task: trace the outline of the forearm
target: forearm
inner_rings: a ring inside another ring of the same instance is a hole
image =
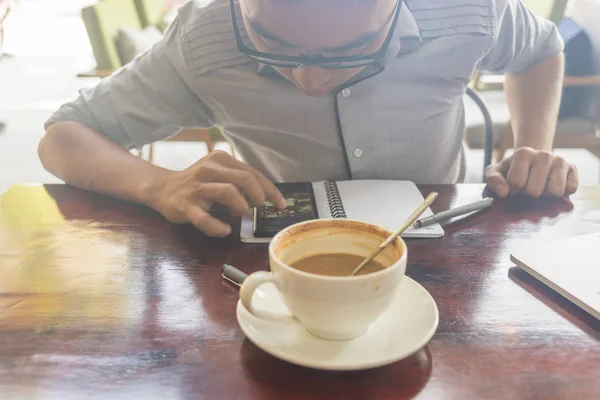
[[[60,122],[49,127],[44,137],[40,143],[38,151],[40,159],[47,170],[71,185],[129,201],[150,205],[152,201],[152,196],[161,180],[172,172],[156,166],[131,154],[101,134],[83,125],[73,122]]]
[[[517,74],[507,74],[505,81],[505,89],[511,117],[511,124],[515,139],[514,148],[531,147],[538,150],[551,150],[553,143],[561,97],[564,72],[564,57],[561,53],[541,61],[527,70]]]

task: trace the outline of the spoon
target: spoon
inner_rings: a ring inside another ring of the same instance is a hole
[[[396,237],[400,235],[417,220],[424,211],[434,202],[438,195],[438,192],[431,192],[424,201],[409,217],[402,226],[401,226],[384,241],[371,255],[360,263],[352,273],[351,276],[355,275],[365,266],[370,262],[393,241]]]

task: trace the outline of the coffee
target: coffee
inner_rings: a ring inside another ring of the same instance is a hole
[[[338,276],[350,276],[354,270],[365,258],[357,255],[340,253],[332,253],[330,254],[319,254],[300,259],[290,265],[293,268],[306,272],[319,275]],[[374,260],[360,270],[357,275],[363,275],[380,271],[386,268],[386,266]]]

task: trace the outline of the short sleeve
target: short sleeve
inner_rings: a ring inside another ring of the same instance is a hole
[[[180,22],[176,19],[170,26],[161,40],[146,52],[137,57],[130,63],[102,81],[94,87],[80,90],[78,98],[71,102],[63,105],[46,121],[45,128],[59,121],[72,121],[81,123],[102,133],[112,140],[126,149],[139,148],[146,144],[161,140],[174,134],[183,127],[208,127],[212,125],[212,117],[211,112],[198,95],[189,88],[185,74],[187,68],[181,48]]]
[[[500,0],[495,2],[498,7],[496,20],[497,26],[495,41],[492,47],[479,64],[480,69],[501,73],[517,73],[525,70],[542,60],[561,52],[564,48],[564,44],[554,23],[535,15],[519,0]]]

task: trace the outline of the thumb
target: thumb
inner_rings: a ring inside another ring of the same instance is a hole
[[[509,163],[509,160],[506,159],[498,163],[491,165],[486,169],[485,174],[485,180],[487,185],[498,197],[503,198],[507,196],[510,192],[510,188],[503,172],[506,167],[503,163]]]

